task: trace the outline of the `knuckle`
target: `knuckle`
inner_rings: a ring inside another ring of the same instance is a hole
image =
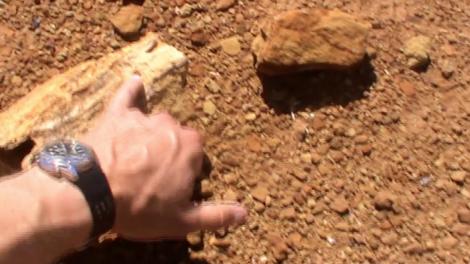
[[[202,145],[204,140],[203,141],[203,136],[196,130],[192,128],[184,127],[182,129],[187,140],[197,144],[198,145]]]
[[[173,118],[171,114],[167,112],[161,112],[157,114],[156,115],[156,116],[162,119],[174,120],[173,119]]]
[[[198,152],[202,152],[203,146],[203,139],[201,135],[201,134],[196,131],[189,131],[187,132],[186,133],[186,137],[184,140],[189,143],[188,145],[192,146],[193,150]]]
[[[197,145],[202,147],[203,143],[203,138],[202,136],[199,132],[195,130],[192,130],[189,132],[191,136],[191,140],[196,144],[197,144]]]
[[[176,124],[178,122],[167,112],[163,112],[156,114],[152,116],[152,118],[155,122],[159,124],[164,123]]]

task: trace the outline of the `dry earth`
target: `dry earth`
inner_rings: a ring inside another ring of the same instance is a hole
[[[470,257],[470,26],[470,2],[466,0],[351,1],[289,0],[221,0],[217,1],[175,0],[147,1],[137,2],[142,6],[143,18],[140,33],[159,32],[165,41],[183,51],[191,59],[187,88],[191,91],[193,100],[198,106],[191,124],[205,133],[207,153],[212,164],[211,176],[202,182],[203,193],[210,199],[236,199],[250,208],[250,220],[245,226],[205,233],[202,242],[198,235],[191,236],[188,243],[173,242],[140,244],[119,240],[106,242],[67,258],[64,263],[261,263],[470,263]],[[96,58],[128,44],[114,29],[109,19],[131,1],[79,0],[0,0],[0,109],[5,109],[36,86],[52,76],[88,59]],[[341,72],[318,71],[280,77],[258,77],[250,48],[262,22],[285,10],[316,7],[335,8],[363,19],[373,25],[369,32],[367,52],[370,59],[354,69]],[[428,36],[430,65],[419,72],[412,70],[404,47],[408,40],[417,36]],[[124,25],[131,32],[134,25]]]

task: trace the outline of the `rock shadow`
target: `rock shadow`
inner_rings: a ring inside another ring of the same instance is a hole
[[[4,176],[7,174],[19,172],[22,170],[22,162],[28,155],[32,150],[35,146],[35,142],[29,138],[23,142],[16,147],[10,150],[0,148],[0,176]]]
[[[93,264],[112,264],[116,263],[125,264],[149,264],[153,263],[166,264],[173,264],[177,263],[188,264],[207,264],[208,262],[203,260],[199,261],[191,260],[189,256],[189,246],[187,242],[175,241],[168,241],[148,243],[144,243],[132,242],[121,239],[110,242],[105,242],[95,247],[91,247],[81,252],[75,253],[58,262],[61,264],[80,264],[84,263]]]
[[[139,5],[143,5],[145,1],[146,0],[123,0],[123,4],[126,5],[132,4]]]
[[[340,71],[331,70],[313,71],[308,71],[299,73],[276,76],[268,76],[259,74],[263,87],[262,96],[266,104],[273,109],[279,114],[293,113],[303,110],[307,108],[314,111],[323,107],[331,105],[338,105],[345,106],[350,103],[364,97],[364,93],[369,90],[376,81],[377,77],[375,73],[369,57],[362,62],[351,69]]]

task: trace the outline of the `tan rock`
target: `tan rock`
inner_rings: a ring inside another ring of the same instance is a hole
[[[431,40],[429,37],[420,35],[407,40],[404,47],[403,52],[407,58],[407,65],[412,69],[417,70],[421,70],[426,67],[427,67],[430,62],[430,56],[429,56],[431,45]]]
[[[288,245],[294,249],[298,249],[302,248],[302,246],[303,238],[301,234],[297,232],[292,232],[294,233],[290,233],[287,240],[288,240]]]
[[[398,83],[398,85],[400,89],[406,96],[410,96],[410,97],[415,95],[416,93],[416,91],[415,84],[407,80],[400,80]]]
[[[207,179],[202,179],[200,183],[200,187],[201,195],[203,198],[209,198],[213,196],[213,189],[211,185],[209,180]]]
[[[362,61],[366,53],[366,38],[370,26],[354,17],[337,10],[312,9],[314,10],[298,10],[288,11],[280,14],[263,26],[260,33],[253,42],[252,49],[255,56],[256,66],[259,71],[266,74],[281,74],[316,69],[342,69],[350,67]]]
[[[269,195],[269,190],[264,186],[257,186],[251,193],[254,199],[262,203],[264,203]]]
[[[2,23],[1,25],[0,23],[0,57],[8,58],[6,57],[10,55],[10,54],[12,50],[12,46],[7,44],[12,43],[13,38],[15,34],[15,32],[11,29]]]
[[[210,244],[216,246],[216,247],[226,249],[230,247],[231,243],[231,241],[225,238],[220,238],[212,237],[210,240]]]
[[[285,208],[280,211],[280,215],[281,219],[285,219],[291,221],[295,220],[296,218],[297,213],[293,207],[288,207],[286,208]]]
[[[203,245],[203,239],[204,235],[202,231],[196,231],[194,232],[188,233],[186,237],[186,240],[193,249],[196,248],[201,248]]]
[[[207,101],[204,101],[202,106],[204,113],[209,114],[207,115],[212,115],[216,113],[217,109],[216,105],[210,100],[205,100]]]
[[[403,248],[403,251],[408,254],[414,255],[417,254],[421,254],[427,250],[423,247],[423,246],[416,242],[413,242],[407,246]]]
[[[349,202],[343,197],[338,197],[330,204],[330,208],[334,211],[339,214],[345,214],[349,212]]]
[[[220,41],[220,45],[223,51],[229,55],[233,56],[238,55],[241,51],[241,44],[240,44],[238,36],[234,36],[222,40]]]
[[[16,87],[21,86],[21,85],[23,82],[22,78],[16,75],[14,75],[11,80],[11,84]]]
[[[218,0],[216,4],[216,9],[219,11],[223,11],[227,10],[232,7],[237,3],[237,0]]]
[[[377,210],[392,210],[393,208],[395,198],[393,194],[388,191],[382,191],[378,192],[374,199],[374,205]]]
[[[387,233],[380,237],[381,242],[386,245],[388,246],[392,246],[396,244],[398,242],[399,238],[399,236],[394,232],[389,232],[391,233]]]
[[[131,4],[123,7],[113,16],[109,18],[109,19],[118,33],[125,37],[133,36],[138,34],[143,22],[143,8],[140,6]]]
[[[239,195],[234,191],[230,189],[226,191],[223,195],[223,196],[224,201],[235,201],[235,202],[239,200]]]
[[[0,27],[0,43],[3,44],[4,44],[7,39],[8,41],[8,38],[13,36],[14,35],[14,31],[5,25],[3,24],[1,24]]]
[[[455,223],[457,224],[454,224],[451,230],[454,235],[459,236],[466,236],[470,237],[470,224],[459,223]]]
[[[470,225],[470,210],[466,209],[460,209],[458,212],[458,218],[460,222],[466,224]]]
[[[441,247],[446,250],[448,250],[452,249],[458,245],[459,241],[459,240],[454,237],[450,235],[442,239],[441,243]]]
[[[137,42],[98,60],[94,60],[82,63],[36,87],[28,94],[0,114],[0,149],[10,150],[31,138],[38,145],[51,138],[65,136],[74,137],[87,131],[110,98],[122,83],[134,73],[139,73],[143,80],[145,88],[146,109],[157,111],[165,109],[181,119],[187,112],[194,112],[188,108],[184,87],[186,79],[187,59],[184,55],[173,47],[159,41],[157,34],[150,34]]]
[[[451,173],[451,177],[452,181],[453,181],[459,184],[463,184],[465,181],[466,176],[466,172],[464,171],[455,171]]]

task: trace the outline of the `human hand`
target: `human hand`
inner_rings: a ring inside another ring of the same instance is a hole
[[[240,205],[232,203],[216,203],[195,205],[191,200],[195,180],[201,171],[203,156],[202,138],[195,130],[181,126],[169,115],[164,113],[148,116],[142,113],[135,105],[136,97],[144,89],[140,77],[134,76],[122,86],[104,114],[97,126],[84,137],[83,141],[94,149],[101,166],[108,179],[116,204],[116,218],[114,231],[127,239],[136,240],[152,240],[166,238],[182,237],[189,232],[202,229],[215,229],[233,224],[242,224],[245,220],[247,213]]]

